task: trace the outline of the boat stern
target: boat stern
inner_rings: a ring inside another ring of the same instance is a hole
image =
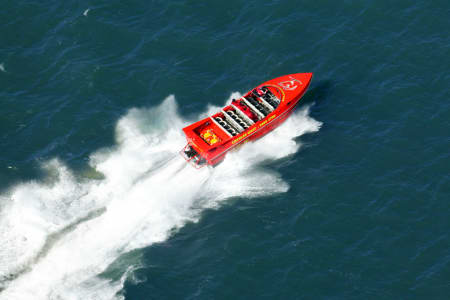
[[[207,165],[207,161],[193,146],[188,143],[183,149],[179,152],[182,157],[193,166],[198,169],[203,167],[203,166]]]

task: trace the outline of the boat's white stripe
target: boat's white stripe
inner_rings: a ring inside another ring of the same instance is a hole
[[[253,120],[252,120],[243,112],[238,108],[235,105],[231,104],[231,105],[235,110],[239,116],[246,120],[249,125],[253,125],[254,124]]]
[[[252,110],[253,111],[262,119],[266,118],[265,117],[264,114],[263,114],[250,103],[245,97],[241,97],[241,99],[243,99],[247,106],[249,106]]]
[[[275,108],[271,105],[264,99],[261,97],[257,96],[257,97],[261,102],[264,106],[270,110],[271,113]]]
[[[241,126],[233,119],[222,109],[221,111],[224,115],[228,122],[232,123],[233,127],[235,127],[239,132],[240,133],[244,131],[245,129]]]

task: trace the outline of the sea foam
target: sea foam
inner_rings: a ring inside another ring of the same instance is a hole
[[[177,105],[174,96],[169,96],[157,107],[149,109],[132,109],[118,121],[116,128],[116,146],[99,150],[90,156],[90,167],[104,175],[101,180],[87,178],[73,172],[56,158],[42,165],[49,177],[41,181],[34,181],[18,184],[1,196],[0,229],[0,289],[0,299],[124,299],[120,292],[127,277],[139,262],[129,263],[122,267],[113,275],[108,276],[107,268],[131,250],[142,248],[168,239],[171,234],[188,222],[196,222],[204,209],[220,207],[224,200],[234,197],[250,198],[286,192],[290,187],[279,174],[267,167],[260,167],[260,163],[285,157],[298,151],[300,144],[294,138],[305,133],[319,130],[321,123],[309,117],[309,106],[297,111],[281,126],[263,138],[253,143],[247,143],[238,150],[227,155],[225,161],[215,168],[206,167],[198,170],[188,165],[178,153],[186,142],[180,128],[190,123],[177,113]],[[198,119],[210,112],[218,111],[219,107],[210,106],[207,112],[200,114]]]

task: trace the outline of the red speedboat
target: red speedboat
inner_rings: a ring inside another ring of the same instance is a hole
[[[213,115],[183,128],[188,143],[179,153],[196,168],[200,168],[205,165],[215,165],[223,160],[227,152],[238,147],[244,143],[261,137],[280,125],[290,115],[308,87],[312,78],[313,73],[297,73],[283,76],[264,82],[238,99],[233,99],[231,103]]]

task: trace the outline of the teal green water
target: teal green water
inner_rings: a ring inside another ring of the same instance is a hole
[[[0,299],[448,299],[450,292],[450,154],[450,72],[450,4],[445,1],[264,1],[124,1],[22,1],[5,1],[0,12]],[[297,72],[314,72],[313,82],[293,116],[280,129],[255,143],[246,145],[217,168],[197,171],[187,167],[177,153],[185,142],[180,128],[225,104],[234,92],[241,93],[271,78]]]

